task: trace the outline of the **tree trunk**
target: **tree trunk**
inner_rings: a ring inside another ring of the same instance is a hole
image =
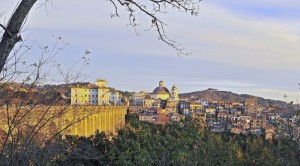
[[[18,7],[17,8],[12,15],[6,27],[2,26],[3,27],[5,31],[2,37],[2,39],[0,43],[0,73],[1,73],[8,57],[10,53],[14,47],[16,43],[23,39],[21,38],[19,32],[21,31],[23,23],[29,13],[30,10],[36,2],[38,0],[22,0]]]

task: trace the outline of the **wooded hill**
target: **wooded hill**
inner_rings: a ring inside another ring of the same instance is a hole
[[[254,96],[246,94],[240,94],[233,93],[229,91],[220,91],[216,89],[209,88],[209,89],[201,91],[197,91],[188,93],[183,93],[179,94],[179,97],[182,98],[197,98],[201,100],[214,101],[218,101],[237,102],[244,102],[248,100],[253,100],[257,101],[259,106],[267,107],[268,106],[273,105],[271,106],[276,106],[282,108],[287,108],[288,106],[286,102],[277,100],[267,99],[261,98],[263,97]]]

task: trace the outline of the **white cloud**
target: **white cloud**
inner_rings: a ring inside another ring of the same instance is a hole
[[[286,70],[293,70],[300,69],[299,65],[300,61],[298,54],[300,51],[300,44],[299,31],[300,25],[297,20],[288,20],[267,18],[254,20],[238,17],[233,13],[225,9],[207,4],[203,4],[201,13],[200,14],[196,21],[190,19],[182,25],[177,25],[179,30],[175,30],[172,34],[181,34],[179,38],[182,38],[190,44],[195,53],[191,56],[201,59],[211,60],[236,65],[259,68],[265,69]],[[183,28],[188,24],[188,28]],[[179,19],[173,20],[174,22]]]
[[[234,89],[239,92],[262,95],[266,97],[270,95],[279,98],[285,93],[281,87],[291,86],[283,80],[277,81],[275,85],[269,88],[265,87],[274,84],[278,75],[284,75],[283,79],[289,79],[288,83],[297,82],[295,75],[299,75],[300,59],[298,55],[300,51],[300,30],[300,21],[288,13],[283,17],[271,17],[262,15],[270,11],[251,11],[254,7],[271,8],[272,12],[282,8],[294,10],[300,7],[300,1],[292,0],[283,1],[275,0],[260,1],[256,0],[251,1],[221,0],[205,1],[201,2],[201,10],[198,17],[190,17],[183,13],[179,14],[173,11],[163,16],[168,24],[167,31],[170,37],[181,43],[189,50],[193,51],[192,55],[185,57],[179,62],[167,59],[170,57],[177,60],[176,51],[158,41],[155,32],[144,32],[144,27],[150,24],[145,21],[139,29],[143,36],[137,38],[132,29],[126,25],[128,20],[127,15],[121,12],[121,18],[110,18],[109,14],[113,9],[109,2],[96,0],[81,1],[67,0],[54,0],[54,9],[50,8],[49,15],[41,9],[32,10],[28,20],[29,30],[37,40],[45,40],[44,36],[58,35],[62,35],[71,45],[73,51],[65,52],[66,56],[74,56],[77,50],[83,50],[87,48],[92,48],[93,54],[92,62],[94,66],[89,69],[104,72],[106,77],[117,77],[121,78],[128,77],[117,72],[124,67],[131,78],[143,78],[156,79],[153,77],[171,77],[179,83],[185,84],[179,81],[185,79],[196,85],[191,88],[187,86],[187,90],[198,90],[192,89],[206,86],[216,88],[221,87],[221,90]],[[12,10],[17,0],[12,1],[0,0],[1,7]],[[139,69],[133,69],[135,65],[125,66],[123,62],[138,64],[143,60],[152,65],[139,65]],[[244,76],[244,72],[248,73],[256,72],[250,76]],[[141,85],[146,83],[141,79],[137,79]],[[116,62],[121,65],[116,71]],[[225,70],[221,69],[228,67],[232,68]],[[281,91],[272,91],[272,89],[278,89]],[[144,58],[138,59],[137,55]],[[260,16],[254,14],[260,12]],[[97,72],[96,77],[101,74]],[[269,89],[264,91],[258,89]],[[192,78],[199,78],[197,81]],[[111,56],[115,58],[105,58]],[[226,80],[227,76],[231,78]]]
[[[225,0],[227,1],[219,0],[213,0],[208,2],[208,3],[219,6],[227,8],[236,12],[240,11],[245,10],[247,11],[249,16],[254,14],[256,12],[263,12],[267,14],[273,11],[274,12],[283,10],[285,11],[298,10],[300,5],[300,1],[296,0],[283,0],[285,1],[279,0],[263,0],[265,1],[257,0],[250,0],[252,1],[246,0]],[[265,9],[267,11],[256,11],[252,9],[261,10]],[[243,14],[247,14],[245,11]],[[289,15],[289,13],[286,14]]]

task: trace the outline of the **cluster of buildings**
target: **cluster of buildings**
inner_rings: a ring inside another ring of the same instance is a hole
[[[103,79],[97,79],[94,84],[89,84],[85,86],[81,86],[77,85],[77,87],[72,87],[71,90],[71,105],[124,105],[126,102],[126,98],[123,97],[118,91],[113,88],[108,87],[107,81]]]
[[[265,107],[259,106],[254,103],[242,103],[239,105],[231,105],[231,107],[227,108],[222,104],[218,104],[215,108],[214,112],[203,111],[193,114],[193,117],[198,117],[194,115],[198,115],[201,114],[206,129],[215,132],[229,132],[237,134],[245,134],[264,135],[266,140],[271,140],[276,137],[287,137],[296,140],[298,140],[300,137],[299,116],[291,114],[291,110],[287,111],[288,113],[284,115],[282,108],[269,106]]]
[[[265,135],[265,138],[270,140],[277,136],[282,136],[293,135],[295,139],[300,137],[300,127],[297,126],[295,117],[287,118],[280,114],[276,107],[262,107],[258,105],[258,101],[252,99],[243,102],[227,101],[206,101],[202,99],[192,98],[188,98],[182,99],[178,97],[178,88],[174,85],[170,91],[164,86],[164,82],[160,80],[159,86],[154,89],[153,92],[148,93],[144,91],[136,93],[133,93],[132,101],[130,109],[130,113],[135,114],[140,118],[138,120],[150,122],[156,124],[164,124],[176,121],[180,121],[181,119],[188,118],[198,119],[203,129],[215,132],[229,132],[239,134],[248,134]],[[292,133],[288,133],[288,131],[292,131]]]
[[[174,84],[171,88],[171,90],[165,87],[165,85],[164,81],[160,81],[158,87],[154,88],[155,89],[151,92],[142,91],[140,92],[136,92],[132,94],[132,99],[130,107],[129,106],[130,113],[135,114],[139,117],[139,120],[144,121],[145,121],[156,124],[164,124],[176,121],[179,121],[184,118],[184,115],[178,113],[178,105],[181,101],[178,95],[178,89]]]
[[[144,91],[135,93],[133,93],[132,102],[132,106],[141,106],[147,108],[161,108],[166,109],[166,113],[174,113],[178,112],[176,107],[179,100],[177,87],[174,84],[170,92],[165,86],[165,85],[164,81],[159,81],[159,86],[154,89],[152,93],[148,93]]]
[[[296,117],[287,117],[280,114],[276,107],[261,107],[255,99],[242,102],[228,101],[208,101],[196,98],[187,98],[183,99],[179,98],[178,88],[174,85],[169,89],[165,87],[164,81],[160,81],[158,86],[151,92],[142,91],[140,92],[133,92],[131,97],[127,98],[119,94],[119,92],[114,89],[107,86],[107,80],[97,79],[95,83],[82,87],[79,86],[71,88],[71,105],[127,105],[127,113],[138,115],[140,121],[145,121],[156,124],[164,124],[176,121],[178,122],[185,118],[190,118],[197,119],[202,129],[208,130],[214,132],[229,132],[239,134],[248,134],[265,135],[266,139],[271,139],[277,137],[291,135],[295,138],[300,138],[300,128]]]

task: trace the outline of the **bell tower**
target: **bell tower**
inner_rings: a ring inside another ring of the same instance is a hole
[[[175,100],[178,100],[178,90],[176,86],[174,84],[171,90],[171,98]]]

